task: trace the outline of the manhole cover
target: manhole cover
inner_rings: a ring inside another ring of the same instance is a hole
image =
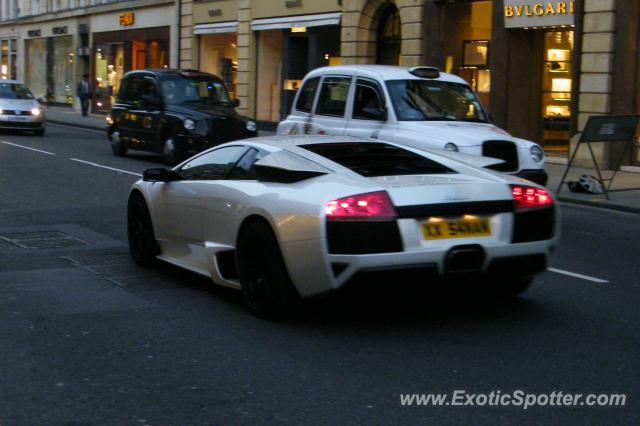
[[[42,231],[38,232],[24,232],[4,234],[0,234],[0,239],[22,248],[31,249],[48,249],[63,248],[88,244],[86,242],[58,231]]]

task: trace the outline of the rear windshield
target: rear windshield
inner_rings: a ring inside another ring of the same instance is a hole
[[[457,173],[441,164],[408,150],[388,144],[371,142],[341,143],[333,143],[313,144],[301,145],[301,147],[322,156],[347,168],[365,177],[435,174]]]

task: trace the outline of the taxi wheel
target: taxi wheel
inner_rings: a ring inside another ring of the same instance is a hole
[[[534,279],[532,276],[514,277],[501,276],[490,278],[488,281],[490,292],[493,297],[502,298],[514,298],[527,290],[532,284]]]
[[[175,166],[180,162],[183,157],[180,151],[176,146],[175,141],[173,137],[169,136],[165,140],[163,147],[164,162],[169,166]]]
[[[243,229],[238,239],[237,252],[237,261],[242,289],[244,297],[253,314],[259,317],[269,319],[280,319],[291,315],[299,303],[300,298],[294,286],[286,269],[278,243],[271,229],[267,224],[260,222],[253,222]]]
[[[127,149],[122,140],[120,132],[118,130],[114,130],[110,135],[111,147],[113,154],[117,156],[125,156]]]
[[[148,266],[153,264],[157,255],[161,253],[155,238],[151,220],[147,206],[141,194],[133,194],[129,201],[127,213],[127,229],[130,252],[135,262],[142,266]]]

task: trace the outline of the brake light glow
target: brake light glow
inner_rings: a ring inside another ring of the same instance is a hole
[[[543,189],[528,186],[512,185],[512,193],[515,204],[515,209],[520,210],[541,207],[551,206],[553,203],[553,199],[547,191]]]
[[[329,201],[325,207],[325,213],[328,220],[393,220],[397,216],[391,200],[385,191],[380,191],[356,195]]]

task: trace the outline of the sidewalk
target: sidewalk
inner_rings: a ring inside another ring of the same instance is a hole
[[[51,107],[46,109],[47,119],[48,122],[56,124],[60,124],[96,130],[105,130],[107,125],[105,120],[106,114],[90,113],[88,117],[82,117],[81,113],[73,110],[72,108],[62,107]]]
[[[605,208],[636,213],[640,214],[640,191],[615,192],[610,194],[610,200],[606,200],[604,195],[572,193],[565,184],[557,196],[560,201],[568,203]],[[88,117],[82,117],[80,113],[74,111],[70,108],[58,107],[47,108],[47,122],[97,130],[105,130],[106,126],[105,115],[93,113]],[[549,175],[548,187],[553,193],[557,193],[558,185],[567,166],[552,159],[546,163],[546,170]],[[616,176],[612,189],[619,189],[635,187],[640,187],[640,173],[619,171]],[[572,167],[566,180],[576,180],[583,174],[596,176],[596,170]],[[259,131],[260,136],[266,136],[274,133],[269,131]],[[612,171],[602,171],[605,179],[611,176]]]
[[[545,168],[550,177],[547,186],[557,197],[561,201],[569,203],[613,209],[623,211],[631,212],[640,214],[640,190],[636,191],[613,192],[609,194],[610,200],[607,200],[603,194],[592,194],[574,193],[569,190],[566,184],[561,188],[560,194],[557,193],[559,183],[566,168],[566,164],[559,164],[547,162]],[[619,171],[616,176],[611,189],[640,188],[640,173]],[[581,175],[585,174],[597,177],[597,173],[595,169],[589,169],[572,167],[565,181],[578,180]],[[611,177],[613,171],[601,171],[604,179]]]

